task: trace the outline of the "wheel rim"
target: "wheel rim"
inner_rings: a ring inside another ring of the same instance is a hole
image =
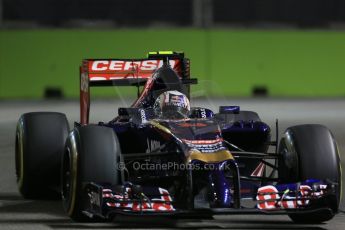
[[[19,182],[21,173],[21,165],[19,149],[20,149],[19,146],[19,136],[20,135],[16,134],[15,145],[15,164],[16,174],[17,182]]]
[[[22,122],[20,122],[20,123],[17,127],[17,129],[15,141],[15,165],[17,182],[19,190],[21,191],[23,186],[24,174],[24,165],[23,145],[23,139]]]
[[[71,201],[72,184],[71,175],[71,166],[72,168],[71,162],[70,151],[68,147],[67,149],[63,159],[62,174],[62,197],[65,209],[68,210],[70,209]]]
[[[62,180],[61,182],[62,186],[62,192],[61,190],[62,195],[63,205],[65,210],[69,216],[73,216],[77,203],[77,162],[78,160],[77,147],[74,135],[72,133],[68,139],[67,143],[68,143],[66,147],[62,164],[62,176],[61,174]]]

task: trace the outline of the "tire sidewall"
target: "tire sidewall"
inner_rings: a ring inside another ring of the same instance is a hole
[[[15,139],[15,165],[18,188],[24,198],[33,199],[56,199],[60,198],[59,190],[60,182],[59,170],[61,166],[61,161],[63,153],[64,145],[69,129],[68,121],[65,115],[61,113],[49,112],[35,112],[23,114],[20,118],[17,123]]]
[[[81,212],[88,208],[86,207],[88,198],[84,187],[86,183],[91,182],[98,184],[105,184],[114,185],[119,183],[119,175],[116,170],[116,164],[120,154],[119,144],[115,133],[111,128],[92,125],[81,127],[75,128],[70,134],[66,143],[64,158],[67,156],[71,159],[70,163],[71,171],[71,195],[69,198],[63,197],[63,201],[64,209],[71,218],[76,221],[87,222],[92,220],[87,217]],[[114,148],[109,148],[115,151],[109,151],[109,149],[105,149],[103,144],[98,145],[97,138],[103,135],[104,139],[108,138],[108,145],[114,145]],[[104,161],[104,167],[99,167],[102,160]],[[90,164],[92,157],[96,165]],[[95,140],[89,139],[94,133]],[[109,168],[112,168],[113,174],[109,175],[110,172]],[[65,170],[62,167],[62,176]],[[90,171],[95,176],[90,176]],[[98,150],[99,154],[94,152]]]

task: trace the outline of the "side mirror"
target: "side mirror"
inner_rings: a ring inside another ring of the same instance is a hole
[[[240,110],[240,106],[220,106],[219,109],[219,113],[222,114],[239,114]]]

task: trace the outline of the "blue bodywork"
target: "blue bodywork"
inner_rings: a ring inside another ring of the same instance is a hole
[[[220,106],[218,113],[206,108],[192,107],[188,118],[177,120],[167,120],[156,116],[153,109],[153,104],[158,95],[168,90],[177,90],[181,92],[189,92],[174,71],[168,66],[163,66],[154,73],[152,81],[145,86],[138,100],[130,108],[119,108],[118,116],[107,123],[99,123],[99,125],[113,128],[117,135],[121,147],[122,163],[126,166],[121,172],[122,184],[114,186],[89,184],[89,189],[94,192],[90,196],[98,196],[101,202],[97,204],[91,203],[92,208],[89,212],[103,216],[107,216],[111,213],[124,212],[141,213],[177,213],[186,211],[191,212],[198,210],[215,210],[222,212],[240,211],[244,208],[257,212],[267,211],[307,209],[313,202],[328,194],[332,194],[332,184],[323,181],[315,180],[287,184],[280,180],[278,173],[278,167],[279,155],[276,151],[272,153],[268,152],[270,146],[276,147],[277,141],[271,141],[271,129],[266,123],[262,122],[256,113],[249,111],[241,111],[240,106]],[[252,203],[244,207],[243,200],[250,200]],[[308,202],[301,202],[307,198]]]

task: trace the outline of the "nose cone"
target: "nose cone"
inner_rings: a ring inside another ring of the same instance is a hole
[[[218,164],[216,169],[211,171],[209,175],[210,189],[211,200],[210,205],[213,208],[228,208],[233,207],[233,198],[231,193],[230,188],[231,187],[229,182],[226,178],[224,174],[224,170],[220,169],[222,168],[222,164]]]

